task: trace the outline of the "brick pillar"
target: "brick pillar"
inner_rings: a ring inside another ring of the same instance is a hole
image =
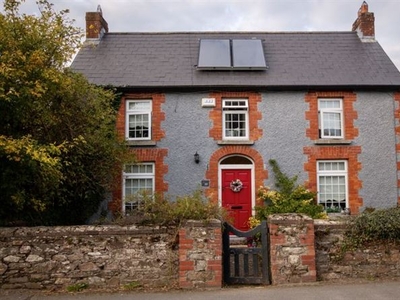
[[[205,225],[203,221],[188,221],[179,231],[179,288],[218,288],[222,287],[222,242],[221,223],[215,220]]]
[[[315,247],[314,244],[314,223],[312,219],[305,215],[299,214],[281,214],[269,216],[268,221],[270,236],[271,275],[272,284],[276,285],[288,283],[295,283],[312,282],[316,281]]]

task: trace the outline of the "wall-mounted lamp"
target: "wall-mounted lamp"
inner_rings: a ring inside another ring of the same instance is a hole
[[[197,154],[197,150],[196,153],[194,155],[194,160],[197,165],[200,161],[200,157],[198,153]]]

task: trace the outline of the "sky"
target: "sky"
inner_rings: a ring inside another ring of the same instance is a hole
[[[70,9],[69,18],[75,20],[75,26],[85,29],[85,13],[89,11],[96,11],[98,5],[100,5],[105,19],[108,23],[110,32],[171,32],[194,31],[262,31],[267,32],[308,31],[350,31],[363,0],[48,0],[54,4],[54,10]],[[391,59],[400,71],[400,0],[368,0],[369,11],[375,13],[375,37]],[[25,0],[21,12],[29,14],[39,14],[35,0]]]

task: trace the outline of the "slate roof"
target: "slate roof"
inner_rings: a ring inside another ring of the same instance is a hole
[[[73,69],[84,74],[92,83],[122,87],[147,88],[248,88],[284,89],[321,88],[373,88],[400,89],[400,73],[381,47],[378,42],[362,42],[355,32],[292,32],[276,33],[254,32],[182,32],[180,33],[106,33],[97,46],[86,46],[79,51],[72,65]],[[257,38],[262,40],[268,67],[266,71],[213,71],[197,70],[197,65],[200,39],[239,39]]]

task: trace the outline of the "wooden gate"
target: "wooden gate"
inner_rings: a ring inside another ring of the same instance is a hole
[[[270,284],[269,271],[268,230],[266,221],[262,221],[260,225],[249,231],[245,232],[238,230],[229,224],[224,222],[223,241],[223,259],[224,281],[227,284]],[[245,245],[232,245],[231,240],[235,237],[241,237],[245,238]],[[258,239],[257,243],[253,242],[256,240],[256,235]],[[235,236],[229,234],[231,233],[235,235]]]

